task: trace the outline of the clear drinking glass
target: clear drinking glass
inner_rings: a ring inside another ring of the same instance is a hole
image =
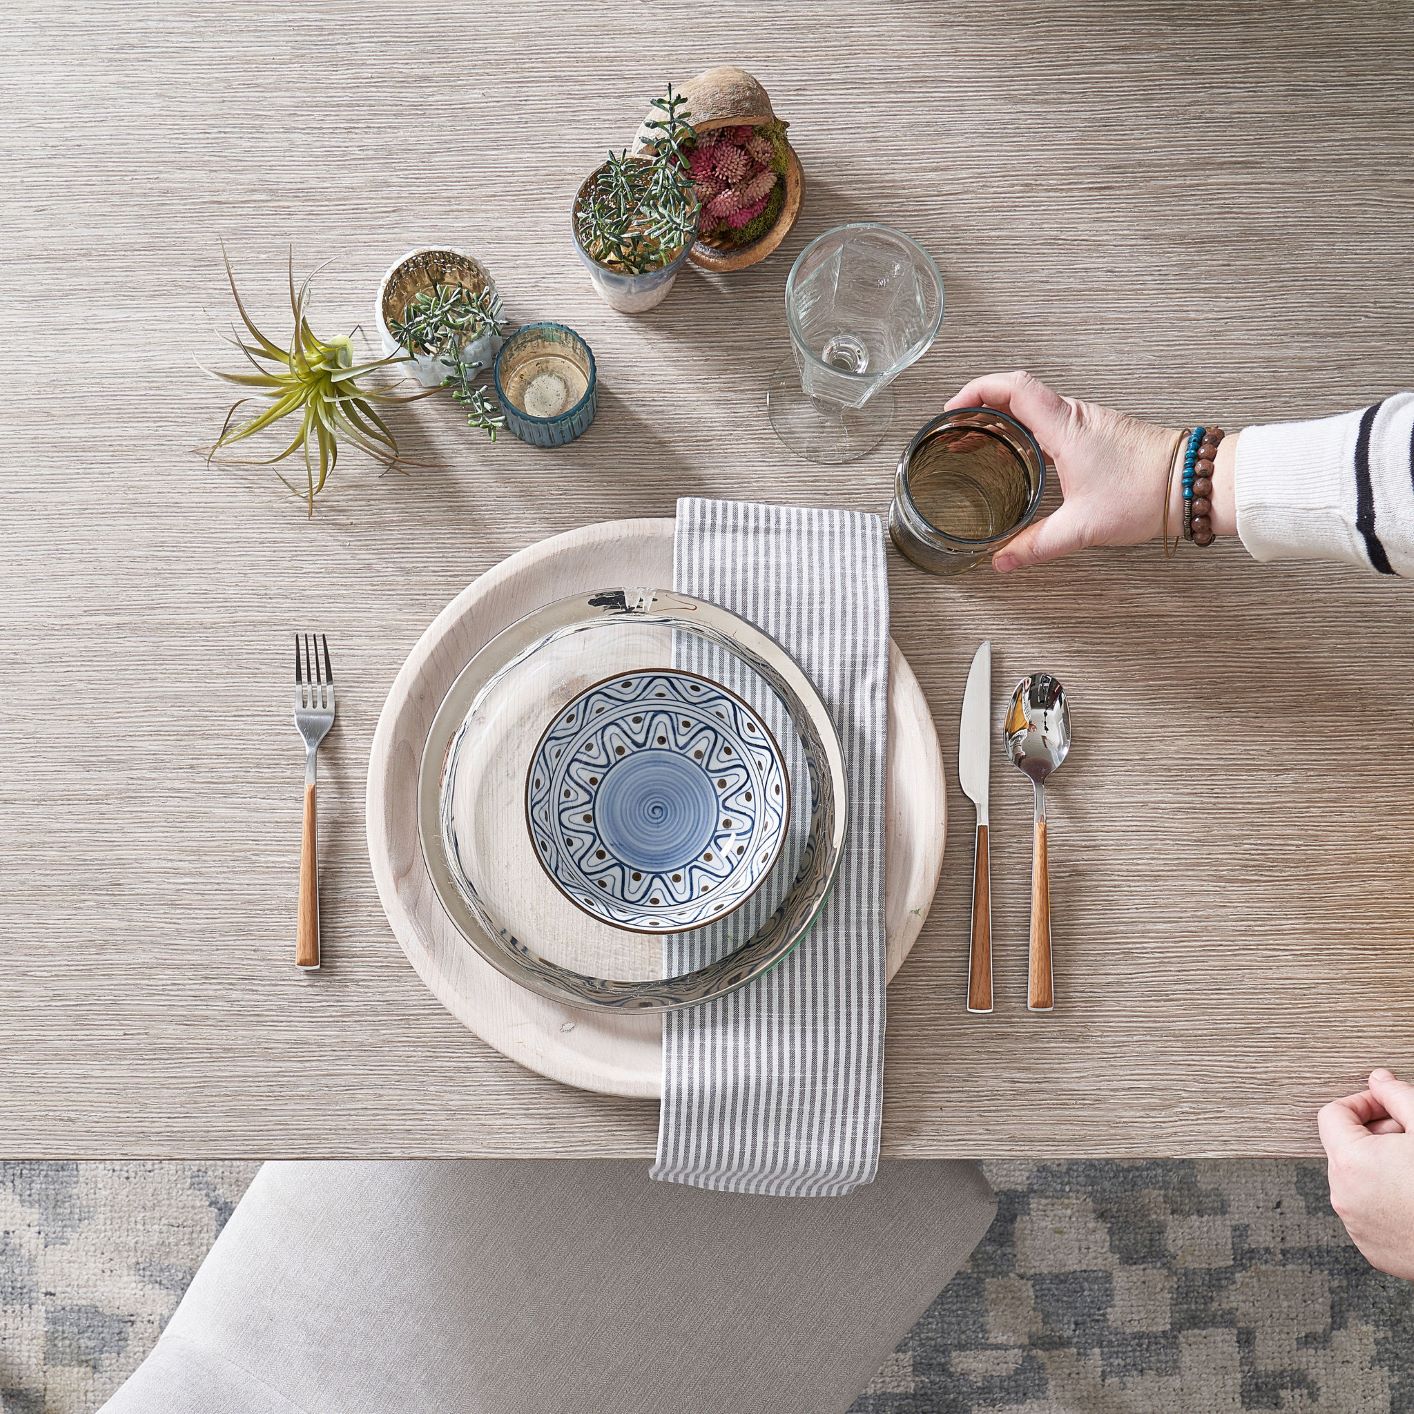
[[[936,336],[943,316],[943,282],[933,259],[911,238],[878,223],[852,223],[833,228],[811,242],[796,260],[786,283],[786,306],[794,362],[778,369],[768,388],[768,411],[773,428],[787,446],[808,460],[825,463],[851,462],[874,448],[892,423],[895,404],[889,383],[927,351]]]
[[[919,567],[938,575],[966,570],[991,554],[1034,519],[1045,487],[1045,459],[1034,437],[1024,425],[1001,411],[980,406],[952,410],[928,422],[914,437],[900,459],[889,518],[890,533],[898,549]]]

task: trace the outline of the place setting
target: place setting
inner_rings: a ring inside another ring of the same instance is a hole
[[[1396,154],[1414,129],[1400,29],[1319,7],[1016,7],[663,5],[644,17],[602,7],[85,6],[22,8],[12,31],[7,477],[0,1132],[0,1407],[60,1414],[545,1414],[786,1414],[1414,1408],[1414,846],[1389,824],[1414,786],[1414,758],[1390,747],[1390,682],[1414,632],[1414,392],[1409,375],[1414,191]]]
[[[858,1413],[1414,1408],[1414,847],[1388,823],[1414,786],[1414,759],[1390,749],[1390,680],[1414,630],[1414,393],[1408,374],[1414,192],[1393,153],[1414,128],[1399,32],[1321,7],[1112,8],[666,5],[643,17],[599,7],[84,7],[24,11],[13,27],[9,309],[17,354],[7,406],[4,920],[0,1406],[58,1414]]]
[[[959,782],[977,810],[971,927],[957,933],[958,1006],[981,1017],[993,1010],[989,791],[992,755],[1011,760],[1035,792],[1028,1009],[1054,1007],[1045,786],[1069,749],[1070,711],[1062,687],[1044,671],[1024,677],[998,721],[989,641],[949,700],[929,700],[889,632],[888,555],[938,577],[979,565],[1037,515],[1047,467],[1033,434],[1009,412],[979,405],[944,411],[901,437],[891,385],[930,350],[944,319],[944,277],[923,245],[881,222],[854,221],[825,230],[802,248],[783,283],[790,356],[768,377],[760,409],[786,456],[830,466],[857,461],[892,438],[900,447],[891,503],[876,513],[682,497],[675,517],[593,523],[525,547],[477,577],[431,622],[392,681],[372,740],[366,798],[369,862],[393,934],[430,993],[480,1038],[526,1068],[589,1092],[661,1100],[657,1178],[741,1191],[834,1195],[870,1181],[878,1161],[887,985],[918,938],[935,900],[947,836],[947,780],[934,714],[961,713]],[[492,443],[501,432],[558,456],[596,419],[600,369],[585,337],[554,317],[516,325],[484,260],[464,246],[406,250],[387,270],[372,302],[381,355],[360,361],[349,340],[320,340],[307,324],[308,284],[289,283],[295,338],[288,351],[252,321],[230,276],[254,374],[228,375],[268,409],[226,420],[215,454],[303,407],[304,484],[286,481],[313,515],[344,442],[394,466],[402,454],[382,408],[442,394]],[[763,87],[745,71],[721,67],[664,92],[627,148],[583,181],[570,208],[575,246],[597,292],[617,315],[641,315],[667,298],[685,261],[726,275],[771,256],[788,234],[804,202],[805,174]],[[296,635],[294,718],[307,752],[295,965],[309,975],[320,969],[316,753],[336,721],[333,655],[324,634]]]
[[[368,788],[369,850],[380,895],[399,941],[434,994],[484,1039],[533,1069],[581,1087],[637,1098],[661,1095],[663,1013],[731,990],[782,957],[803,935],[840,867],[848,787],[840,736],[815,684],[772,637],[719,605],[657,585],[672,585],[675,521],[667,519],[595,524],[528,547],[467,587],[430,627],[393,683],[375,734]],[[938,738],[917,678],[891,642],[886,702],[887,966],[895,971],[919,933],[936,886],[946,829],[946,793]],[[770,931],[679,979],[663,978],[663,935],[684,948],[771,902]],[[703,908],[717,911],[721,923],[692,929]]]

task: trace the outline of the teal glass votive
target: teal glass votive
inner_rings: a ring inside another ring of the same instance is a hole
[[[589,345],[574,330],[556,323],[544,322],[522,326],[506,339],[495,361],[493,372],[495,390],[509,430],[519,439],[532,445],[548,447],[563,445],[577,439],[593,422],[597,408],[597,382],[595,361]]]

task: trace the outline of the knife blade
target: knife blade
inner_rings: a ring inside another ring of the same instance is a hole
[[[959,731],[959,783],[976,808],[976,830],[967,1005],[968,1012],[990,1013],[993,1006],[990,913],[989,799],[991,746],[991,642],[984,640],[975,654],[966,682]]]
[[[962,707],[959,747],[959,779],[963,790],[976,806],[979,824],[988,824],[989,786],[989,771],[991,755],[991,642],[985,640],[976,651],[968,676]]]

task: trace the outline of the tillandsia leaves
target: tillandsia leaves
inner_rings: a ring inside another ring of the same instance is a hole
[[[668,264],[695,235],[700,207],[686,156],[695,135],[684,99],[669,86],[666,95],[651,102],[655,113],[643,125],[653,149],[651,154],[612,153],[589,181],[576,206],[575,226],[578,239],[592,259],[608,268],[632,274],[650,273]]]
[[[480,364],[464,357],[468,347],[486,334],[501,335],[507,327],[499,294],[494,288],[472,289],[464,286],[439,284],[415,294],[405,307],[402,318],[389,321],[389,331],[409,353],[436,356],[445,372],[442,385],[450,390],[454,401],[466,412],[468,425],[486,432],[492,442],[505,424],[505,417],[488,391],[475,382],[484,371]]]
[[[281,346],[256,327],[240,296],[228,256],[222,248],[227,277],[245,335],[237,331],[230,342],[243,353],[252,370],[235,373],[207,369],[214,376],[248,391],[229,408],[220,434],[208,452],[208,459],[251,465],[273,465],[301,453],[306,475],[302,489],[277,472],[290,491],[306,500],[310,515],[336,464],[341,444],[356,446],[387,467],[395,466],[399,455],[395,437],[375,405],[412,401],[426,393],[399,394],[363,381],[375,371],[406,361],[403,355],[357,362],[351,335],[322,339],[312,331],[305,313],[313,274],[296,287],[291,250],[289,266],[289,294],[293,328],[288,346]],[[223,455],[228,449],[289,417],[298,417],[299,427],[289,444],[270,458],[251,460]],[[236,415],[252,400],[266,405],[240,417]]]

